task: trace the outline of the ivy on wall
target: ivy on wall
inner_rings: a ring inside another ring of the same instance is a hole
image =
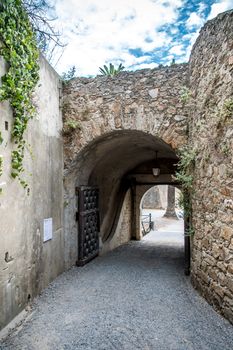
[[[32,119],[35,113],[35,107],[32,102],[32,94],[39,79],[39,66],[38,62],[39,56],[39,52],[37,48],[36,37],[28,18],[27,14],[24,9],[20,0],[1,0],[0,7],[0,54],[4,59],[7,64],[7,73],[1,77],[0,96],[0,101],[8,100],[12,108],[13,114],[13,123],[11,132],[12,140],[15,144],[15,148],[12,152],[12,159],[11,164],[12,168],[11,175],[14,178],[18,178],[21,184],[25,188],[28,186],[21,176],[24,171],[23,162],[26,145],[24,138],[24,134],[27,128],[29,120]],[[0,166],[0,176],[2,173],[2,160]],[[0,143],[3,141],[0,132]]]
[[[177,170],[174,177],[176,181],[180,182],[182,189],[182,194],[179,201],[179,205],[183,208],[184,212],[186,218],[190,218],[192,214],[192,209],[191,200],[193,193],[193,174],[196,156],[196,150],[189,147],[190,146],[184,146],[179,152],[179,161],[177,165]],[[192,235],[195,233],[190,222],[188,230],[185,234],[188,235]]]

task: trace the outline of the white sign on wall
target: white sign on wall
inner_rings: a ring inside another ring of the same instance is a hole
[[[45,242],[52,239],[52,233],[53,229],[52,218],[46,218],[48,219],[44,219],[44,242]]]

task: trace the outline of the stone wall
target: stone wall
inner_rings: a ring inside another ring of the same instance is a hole
[[[28,180],[30,191],[29,195],[16,180],[12,180],[10,176],[11,153],[12,147],[11,139],[12,111],[7,102],[0,103],[0,129],[3,135],[4,141],[0,148],[0,152],[4,158],[4,172],[0,182],[4,182],[3,191],[0,197],[0,235],[1,239],[0,248],[0,329],[24,308],[26,304],[53,280],[59,274],[64,271],[64,247],[63,224],[63,143],[61,134],[62,126],[62,120],[59,105],[61,87],[58,75],[42,57],[40,64],[40,81],[35,96],[35,100],[37,107],[38,114],[29,124],[26,140],[31,146],[33,156],[26,154],[25,165],[26,172],[22,175]],[[53,217],[53,239],[43,243],[43,219]],[[4,75],[5,67],[4,62],[0,60],[0,76]],[[4,127],[8,121],[8,130]]]
[[[64,138],[66,168],[69,169],[77,164],[75,162],[79,153],[84,147],[97,138],[114,130],[140,130],[159,137],[174,149],[185,142],[187,129],[187,111],[181,97],[183,89],[188,83],[188,64],[182,64],[169,67],[139,70],[135,72],[122,72],[113,78],[104,76],[98,76],[95,78],[74,78],[64,87],[63,96]]]
[[[194,175],[195,179],[194,185],[195,189],[193,204],[193,221],[195,232],[193,240],[192,259],[192,282],[199,289],[206,299],[225,315],[233,323],[233,47],[232,43],[233,27],[233,11],[219,15],[216,19],[207,23],[201,31],[192,51],[190,62],[190,86],[192,98],[190,104],[192,109],[190,131],[191,129],[190,143],[197,151],[197,156]]]
[[[74,219],[76,211],[74,190],[77,185],[92,185],[100,188],[101,237],[104,242],[112,233],[107,231],[114,226],[112,221],[121,202],[119,195],[122,191],[127,173],[143,162],[154,159],[157,150],[159,159],[163,158],[167,159],[172,158],[172,164],[177,158],[174,150],[184,144],[187,140],[187,113],[186,108],[181,98],[183,88],[187,85],[188,66],[185,64],[168,67],[164,67],[151,70],[147,69],[134,72],[123,72],[114,78],[101,76],[94,78],[78,78],[74,79],[64,87],[63,104],[65,159],[65,194],[67,202],[65,219],[66,235],[77,246],[77,225]]]

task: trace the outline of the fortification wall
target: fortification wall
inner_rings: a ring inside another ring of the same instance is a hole
[[[193,213],[193,221],[195,232],[193,239],[192,260],[192,282],[199,289],[206,299],[225,315],[233,323],[233,82],[233,47],[232,43],[233,25],[233,11],[222,14],[204,26],[192,50],[190,62],[190,86],[192,98],[190,102],[191,117],[190,122],[190,145],[197,150],[194,178]]]

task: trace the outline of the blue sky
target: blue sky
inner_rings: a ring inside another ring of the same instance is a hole
[[[188,61],[191,48],[197,37],[200,29],[207,20],[214,18],[217,14],[233,8],[233,0],[134,0],[54,0],[56,13],[58,18],[56,22],[57,27],[63,31],[64,40],[67,44],[63,51],[54,56],[53,64],[59,73],[66,71],[72,66],[76,66],[78,76],[90,76],[98,74],[99,67],[111,62],[116,65],[122,63],[127,70],[133,70],[147,68],[153,68],[161,64],[170,64],[173,58],[179,63]]]

